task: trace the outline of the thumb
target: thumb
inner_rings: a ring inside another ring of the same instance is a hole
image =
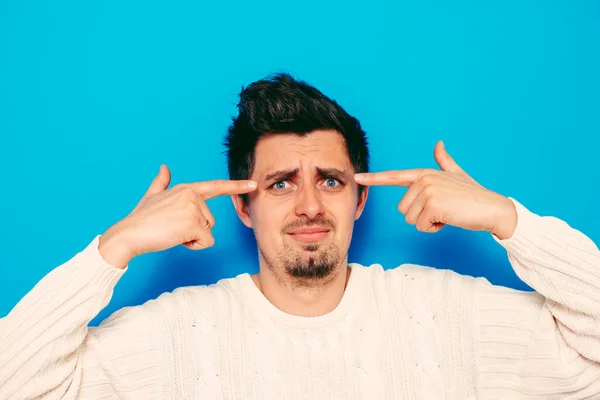
[[[434,150],[434,157],[436,162],[443,171],[463,174],[468,176],[449,154],[446,150],[444,145],[441,140],[436,143]]]
[[[170,183],[171,177],[170,171],[166,165],[162,164],[160,167],[159,172],[150,185],[144,197],[150,196],[161,192],[167,189]]]

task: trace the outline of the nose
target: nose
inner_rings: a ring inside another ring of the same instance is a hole
[[[324,213],[323,203],[322,203],[318,189],[312,185],[308,184],[304,184],[297,193],[296,205],[295,212],[298,217],[306,217],[311,220]]]

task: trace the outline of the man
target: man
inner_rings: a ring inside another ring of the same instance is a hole
[[[0,398],[179,399],[600,399],[600,253],[590,239],[556,218],[538,216],[513,199],[485,189],[464,172],[438,142],[433,153],[442,170],[416,170],[369,173],[366,137],[357,120],[312,86],[282,74],[250,84],[240,95],[239,114],[230,126],[226,142],[231,181],[212,181],[170,186],[170,173],[164,165],[135,209],[64,264],[53,270],[0,321]],[[370,185],[397,185],[410,187],[397,207],[420,231],[435,232],[448,224],[466,229],[487,231],[506,250],[516,273],[537,292],[523,292],[491,285],[486,281],[426,267],[406,265],[390,270],[348,263],[347,256],[354,223],[364,209]],[[210,230],[216,224],[205,200],[230,194],[240,220],[254,231],[259,250],[260,272],[252,276],[244,274],[207,286],[180,288],[141,305],[120,310],[95,329],[86,326],[109,301],[114,287],[134,256],[182,245],[197,251],[215,243]]]

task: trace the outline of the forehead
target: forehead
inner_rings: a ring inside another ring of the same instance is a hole
[[[353,168],[348,157],[345,141],[341,134],[335,131],[329,130],[325,131],[316,131],[302,136],[295,134],[274,134],[261,137],[255,147],[253,176],[258,176],[285,168],[299,168],[303,166],[307,167],[336,168],[345,170]]]

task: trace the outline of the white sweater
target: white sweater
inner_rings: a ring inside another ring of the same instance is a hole
[[[0,399],[58,398],[97,399],[438,399],[600,399],[600,253],[591,240],[559,219],[535,215],[514,200],[518,214],[518,225],[512,238],[502,241],[490,235],[506,249],[511,263],[519,277],[537,291],[527,292],[491,285],[486,279],[459,275],[451,271],[411,265],[385,270],[379,264],[366,267],[354,263],[345,294],[335,310],[320,317],[300,317],[287,314],[274,307],[260,292],[247,273],[206,286],[180,288],[139,306],[121,309],[95,329],[87,325],[109,301],[116,283],[126,270],[115,269],[100,257],[97,236],[85,249],[44,277],[0,323]]]

